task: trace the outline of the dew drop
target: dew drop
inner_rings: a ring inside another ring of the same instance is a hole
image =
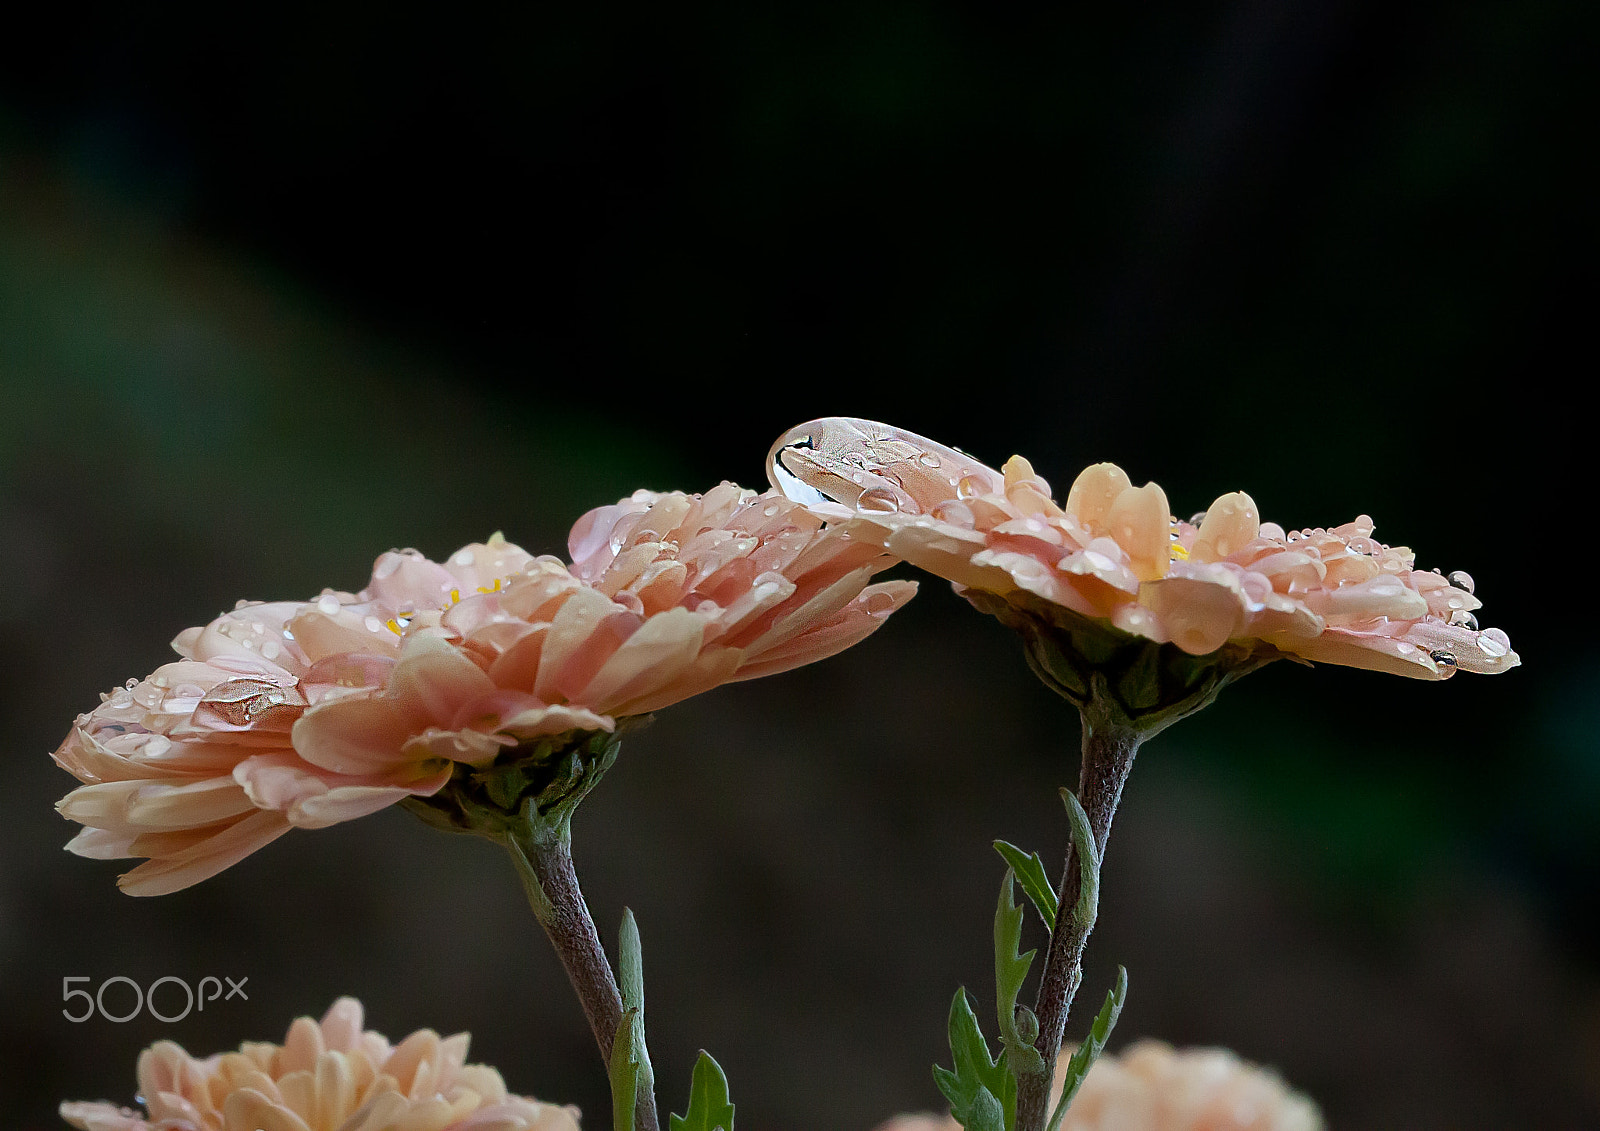
[[[269,660],[275,660],[281,651],[281,647],[274,641],[269,640],[261,646],[262,655]]]
[[[964,476],[957,482],[957,500],[968,500],[980,494],[980,485],[972,476]]]
[[[896,495],[887,488],[870,488],[862,493],[856,504],[858,510],[864,513],[886,514],[898,512],[900,504]]]
[[[779,505],[776,501],[771,501],[764,507],[762,512],[765,517],[773,517],[778,513]]]
[[[382,629],[382,622],[375,616],[369,615],[365,617],[363,622],[366,629],[370,632],[377,633]]]
[[[463,566],[472,565],[475,559],[474,551],[463,549],[456,554],[453,560],[455,564]]]
[[[139,681],[135,678],[130,677],[125,682],[123,686],[130,690],[137,686]]]
[[[331,616],[337,614],[340,608],[339,600],[330,594],[325,594],[318,599],[317,606],[318,610],[323,614]]]
[[[1478,631],[1478,621],[1474,614],[1463,609],[1452,612],[1448,623],[1453,626],[1465,628],[1472,631]]]
[[[1506,656],[1510,651],[1510,644],[1509,637],[1501,630],[1497,628],[1490,628],[1480,633],[1477,640],[1477,646],[1484,655],[1491,658],[1500,658]]]
[[[1450,573],[1447,577],[1449,584],[1470,594],[1475,593],[1475,584],[1472,576],[1464,571],[1457,570]]]
[[[1198,526],[1202,524],[1206,516],[1207,511],[1200,511],[1193,514],[1188,521],[1190,525]]]
[[[936,469],[940,467],[941,463],[938,457],[930,452],[925,452],[918,455],[915,462],[922,467],[930,469]]]
[[[373,571],[374,580],[383,580],[393,575],[399,568],[402,562],[401,554],[391,551],[380,557]]]
[[[1453,668],[1457,667],[1457,658],[1453,653],[1447,650],[1432,650],[1429,654],[1431,660],[1440,667]]]

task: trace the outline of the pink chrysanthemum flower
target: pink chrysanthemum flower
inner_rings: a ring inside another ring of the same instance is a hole
[[[238,1051],[197,1060],[172,1041],[158,1042],[139,1056],[137,1075],[145,1113],[105,1103],[62,1103],[59,1114],[79,1131],[577,1131],[579,1111],[510,1094],[496,1069],[465,1064],[470,1038],[464,1033],[446,1038],[422,1029],[395,1046],[377,1032],[363,1031],[363,1008],[356,999],[337,1000],[319,1023],[306,1016],[292,1023],[283,1045],[245,1042]]]
[[[1188,522],[1171,517],[1166,494],[1154,482],[1137,488],[1115,464],[1096,464],[1080,474],[1061,504],[1024,458],[1015,455],[999,473],[931,440],[871,422],[836,417],[799,426],[774,445],[771,464],[774,481],[844,529],[952,582],[969,595],[991,595],[1031,613],[1049,607],[1199,656],[1231,645],[1264,646],[1290,656],[1432,679],[1445,679],[1456,672],[1499,673],[1520,663],[1504,631],[1478,628],[1473,611],[1481,606],[1468,574],[1417,570],[1411,549],[1377,543],[1366,515],[1340,526],[1292,531],[1261,519],[1253,499],[1241,491],[1224,495]]]
[[[436,563],[411,550],[382,554],[365,589],[355,594],[328,591],[314,601],[247,604],[173,641],[183,659],[112,693],[80,719],[54,757],[84,783],[58,806],[64,815],[87,826],[67,847],[94,858],[149,857],[118,882],[129,894],[154,895],[182,889],[219,872],[293,827],[321,827],[370,813],[402,799],[433,796],[464,766],[481,770],[534,745],[565,747],[727,681],[771,674],[830,656],[869,634],[916,590],[912,582],[867,583],[894,559],[835,530],[776,493],[759,495],[726,483],[704,495],[642,493],[584,516],[572,530],[572,568],[553,557],[536,558],[497,536]]]
[[[1313,1102],[1287,1087],[1274,1072],[1248,1064],[1227,1050],[1210,1048],[1175,1049],[1162,1042],[1143,1039],[1114,1056],[1103,1055],[1094,1063],[1064,1116],[1060,1131],[1321,1131],[1324,1123]],[[877,1131],[959,1131],[959,1124],[945,1116],[900,1116],[881,1126]],[[1073,1050],[1062,1051],[1050,1104],[1059,1099],[1061,1074]]]

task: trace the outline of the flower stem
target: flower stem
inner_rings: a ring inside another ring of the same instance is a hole
[[[558,831],[538,829],[508,833],[504,842],[519,874],[535,914],[550,939],[580,1001],[603,1060],[609,1064],[623,1010],[616,979],[579,886],[570,851],[570,837],[564,827]],[[639,1089],[634,1121],[635,1131],[658,1131],[658,1118],[653,1091],[647,1087]]]
[[[1048,1119],[1051,1084],[1072,1002],[1082,978],[1081,961],[1093,922],[1079,922],[1074,914],[1082,881],[1079,856],[1069,846],[1065,868],[1058,894],[1058,909],[1035,1005],[1040,1030],[1035,1045],[1044,1060],[1046,1072],[1019,1079],[1016,1131],[1042,1131]],[[1088,817],[1092,834],[1102,860],[1116,807],[1144,733],[1114,719],[1094,698],[1082,708],[1082,755],[1078,799]]]

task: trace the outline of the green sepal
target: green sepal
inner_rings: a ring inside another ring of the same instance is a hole
[[[947,1026],[954,1071],[938,1066],[933,1067],[934,1081],[950,1104],[954,1118],[966,1128],[975,1128],[975,1111],[981,1104],[981,1095],[985,1094],[1000,1106],[1001,1118],[997,1131],[1008,1131],[1014,1124],[1017,1087],[1015,1077],[995,1058],[991,1056],[965,990],[958,988],[952,1002]]]
[[[725,1075],[716,1061],[706,1051],[701,1050],[692,1075],[690,1100],[687,1114],[683,1116],[672,1114],[669,1118],[669,1131],[734,1131],[734,1106],[729,1100],[729,1090]]]
[[[1029,856],[1016,846],[1004,840],[995,840],[994,848],[1011,867],[1018,882],[1042,918],[1047,930],[1053,932],[1058,905],[1057,896],[1050,883],[1042,860],[1037,852]]]
[[[1014,898],[1013,871],[1008,868],[1003,879],[994,924],[995,966],[998,1022],[1006,1068],[1017,1077],[1041,1075],[1046,1071],[1043,1059],[1030,1038],[1026,1040],[1017,1027],[1017,999],[1036,953],[1035,949],[1020,954],[1021,932],[1024,911]],[[1037,1038],[1037,1021],[1031,1025]]]
[[[1119,966],[1116,984],[1109,992],[1084,1041],[1072,1055],[1064,1074],[1061,1097],[1048,1125],[1048,1131],[1058,1131],[1065,1113],[1095,1061],[1104,1049],[1125,1001],[1128,983],[1126,968]]]
[[[637,1008],[624,1011],[616,1032],[611,1053],[608,1072],[613,1102],[613,1131],[634,1131],[641,1070],[641,1058],[639,1054],[642,1027]]]

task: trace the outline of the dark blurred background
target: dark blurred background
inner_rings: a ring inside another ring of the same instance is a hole
[[[1081,465],[1106,458],[1163,485],[1181,515],[1241,486],[1285,526],[1333,525],[1364,511],[1426,566],[1465,569],[1526,662],[1516,673],[1432,685],[1337,669],[1269,668],[1145,749],[1117,823],[1083,1001],[1095,1002],[1122,962],[1133,985],[1117,1038],[1228,1045],[1315,1095],[1334,1129],[1600,1128],[1600,673],[1585,596],[1596,521],[1577,390],[1592,382],[1592,131],[1594,7],[1577,3],[1219,2],[1053,11],[860,0],[842,5],[395,11],[358,5],[38,12],[53,28],[0,38],[0,722],[8,779],[0,819],[0,1089],[11,1125],[44,1131],[60,1098],[133,1099],[136,1051],[162,1037],[203,1053],[280,1035],[290,1019],[353,992],[384,1032],[467,1029],[515,1090],[585,1106],[592,1128],[609,1119],[604,1079],[577,1008],[505,862],[487,845],[439,836],[400,811],[282,840],[216,879],[167,898],[133,901],[112,886],[120,865],[68,858],[53,803],[72,783],[46,756],[98,693],[163,662],[169,637],[235,603],[361,585],[377,552],[411,544],[436,557],[496,529],[535,551],[560,551],[572,519],[637,487],[704,489],[725,477],[760,487],[767,444],[790,424],[833,412],[892,421],[997,462],[1020,450],[1063,491]],[[625,903],[640,916],[662,1106],[682,1111],[695,1050],[710,1048],[729,1072],[742,1128],[864,1131],[895,1110],[930,1108],[949,995],[965,982],[992,1016],[990,933],[1000,835],[1058,859],[1067,834],[1054,787],[1076,781],[1077,719],[1032,680],[1008,634],[929,580],[920,599],[860,649],[792,676],[721,689],[669,711],[636,738],[576,824],[578,862],[607,939]],[[175,1024],[63,1020],[62,978],[247,976],[249,994]]]

